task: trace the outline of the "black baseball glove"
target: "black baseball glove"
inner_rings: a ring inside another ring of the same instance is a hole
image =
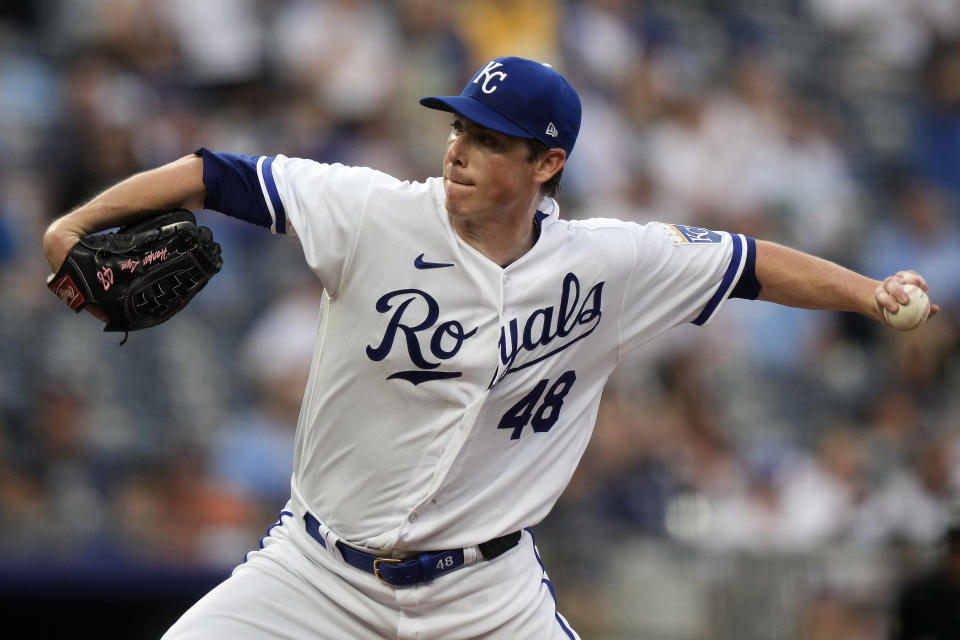
[[[70,250],[58,272],[47,279],[48,288],[77,313],[90,303],[100,308],[108,321],[104,331],[133,331],[161,324],[183,309],[187,304],[222,267],[221,246],[215,242],[209,228],[197,226],[193,213],[184,208],[159,215],[134,225],[125,226],[113,232],[83,236]]]

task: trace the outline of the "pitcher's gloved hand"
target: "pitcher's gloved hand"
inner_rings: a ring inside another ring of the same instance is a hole
[[[105,331],[133,331],[161,324],[183,309],[187,304],[222,267],[221,246],[213,240],[211,229],[197,225],[193,213],[184,209],[178,209],[111,232],[83,236],[70,250],[58,271],[47,278],[47,287],[77,313],[88,305],[95,305],[107,323]]]

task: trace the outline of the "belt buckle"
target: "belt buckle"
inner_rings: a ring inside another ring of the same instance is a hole
[[[388,582],[381,576],[379,568],[379,564],[382,562],[393,564],[399,564],[403,560],[397,559],[380,557],[376,557],[373,562],[373,572],[376,578],[382,583],[390,586],[394,586]]]

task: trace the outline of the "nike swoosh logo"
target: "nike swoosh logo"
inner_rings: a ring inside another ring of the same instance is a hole
[[[430,262],[424,261],[424,254],[422,253],[415,258],[414,265],[416,269],[430,269],[447,267],[451,267],[455,266],[454,263],[446,263]]]

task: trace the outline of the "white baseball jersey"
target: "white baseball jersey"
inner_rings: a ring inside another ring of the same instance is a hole
[[[638,224],[606,219],[560,221],[556,202],[546,197],[540,206],[541,233],[533,249],[504,269],[465,243],[450,225],[440,178],[420,183],[403,182],[377,171],[278,156],[258,158],[256,172],[274,231],[297,234],[309,265],[325,286],[315,355],[297,427],[292,497],[346,541],[372,549],[401,552],[466,547],[532,525],[544,518],[568,483],[590,438],[604,384],[623,354],[682,322],[705,323],[716,313],[740,277],[752,240],[743,236],[661,223]]]

